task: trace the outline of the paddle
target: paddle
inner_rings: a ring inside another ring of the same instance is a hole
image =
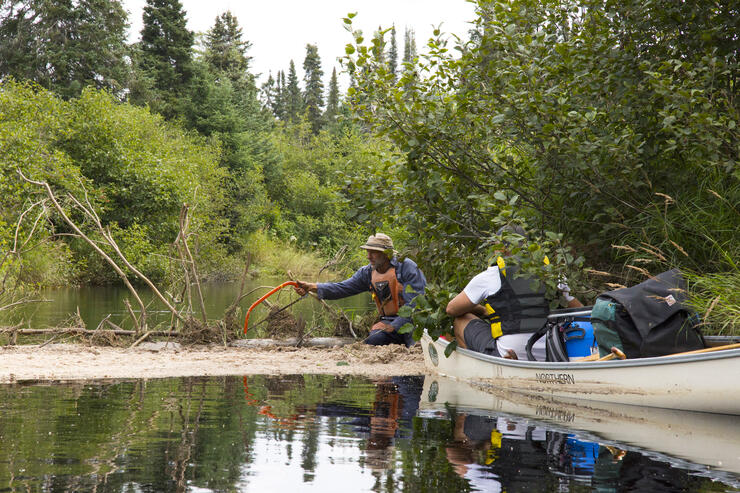
[[[599,358],[599,353],[595,353],[590,356],[585,356],[581,358],[573,360],[573,363],[584,363],[587,361],[608,361],[615,358],[623,359],[627,358],[623,352],[616,348],[612,346],[612,352],[603,357]]]
[[[686,355],[710,352],[740,348],[740,343],[735,343],[731,344],[718,346],[672,354],[659,356],[662,357],[670,357],[682,355]],[[625,355],[614,346],[611,353],[599,359],[597,353],[574,361],[578,362],[599,361],[607,361],[615,358],[616,357],[620,359],[625,359]]]
[[[740,348],[740,343],[733,343],[733,344],[711,347],[702,349],[683,352],[660,356],[663,357],[668,357],[673,356],[693,354],[710,352]]]
[[[606,355],[605,356],[598,359],[595,361],[607,361],[616,358],[622,360],[626,359],[626,356],[622,351],[615,347],[611,347],[611,353]]]

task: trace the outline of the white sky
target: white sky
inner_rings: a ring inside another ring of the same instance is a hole
[[[252,57],[252,72],[260,74],[259,84],[265,81],[269,72],[288,71],[289,63],[293,59],[302,86],[303,71],[302,66],[306,51],[306,44],[317,44],[327,86],[333,67],[341,74],[337,58],[344,55],[344,46],[352,41],[351,36],[344,28],[343,18],[350,12],[357,12],[352,25],[362,30],[367,41],[380,26],[385,28],[395,24],[399,58],[403,53],[404,32],[407,27],[415,30],[417,51],[422,52],[434,28],[440,25],[443,32],[456,34],[465,39],[474,15],[474,5],[464,0],[261,0],[256,1],[238,0],[180,0],[185,11],[189,30],[203,33],[213,26],[216,17],[228,10],[236,16],[243,31],[243,38],[253,44],[247,55]],[[123,7],[129,12],[130,31],[129,41],[139,41],[142,24],[142,12],[147,0],[122,0]],[[340,75],[340,86],[346,87],[346,78]]]

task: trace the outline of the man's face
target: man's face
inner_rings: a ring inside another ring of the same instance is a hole
[[[385,253],[379,251],[373,250],[367,250],[367,258],[373,269],[378,270],[379,268],[382,269],[389,261],[389,260]]]

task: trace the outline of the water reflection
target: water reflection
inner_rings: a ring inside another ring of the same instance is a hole
[[[653,450],[616,441],[592,428],[566,428],[562,423],[588,424],[580,418],[570,419],[570,408],[562,407],[562,412],[526,410],[523,404],[472,391],[460,383],[420,377],[401,377],[371,380],[352,376],[293,375],[141,380],[102,384],[0,386],[0,491],[285,491],[526,491],[725,491],[740,485],[740,478],[731,468],[709,467],[665,454],[664,443],[653,442]],[[688,441],[700,445],[709,429],[699,426]],[[600,420],[605,426],[616,423],[603,413]]]
[[[138,306],[124,286],[85,286],[77,288],[73,287],[43,290],[38,297],[45,302],[30,304],[10,316],[6,313],[1,313],[0,324],[8,325],[24,321],[34,328],[40,328],[61,325],[78,313],[88,328],[95,328],[106,316],[111,315],[110,321],[127,329],[133,328],[125,303],[127,298],[138,316]],[[239,292],[239,283],[208,283],[202,285],[206,312],[209,319],[217,319],[222,317],[226,308],[233,303]],[[150,325],[169,322],[171,315],[146,286],[137,288],[144,303],[147,307]],[[245,285],[244,293],[252,293],[243,299],[240,305],[243,310],[247,308],[270,288],[279,285],[285,279],[275,278],[248,279]],[[359,317],[371,309],[371,300],[368,292],[351,297],[331,302],[343,308],[351,318],[355,312]],[[294,305],[288,310],[295,316],[310,322],[314,317],[314,313],[322,309],[316,301],[308,300]],[[269,300],[279,306],[283,306],[298,297],[290,288],[277,293]],[[262,320],[268,313],[267,305],[256,307],[252,315],[255,321]]]

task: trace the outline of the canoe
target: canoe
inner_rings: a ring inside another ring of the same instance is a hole
[[[442,339],[433,340],[425,331],[421,341],[426,368],[432,372],[485,387],[504,389],[550,397],[570,398],[671,409],[740,415],[740,348],[710,352],[635,359],[582,362],[544,362],[506,359],[458,348],[445,358],[445,351],[449,342]]]
[[[419,410],[420,415],[446,415],[452,406],[456,413],[483,416],[513,416],[526,419],[530,425],[540,425],[550,430],[572,433],[580,439],[626,450],[633,450],[701,475],[721,480],[740,488],[740,455],[737,448],[740,443],[740,416],[665,409],[572,399],[562,399],[488,388],[484,389],[436,375],[426,375]]]

